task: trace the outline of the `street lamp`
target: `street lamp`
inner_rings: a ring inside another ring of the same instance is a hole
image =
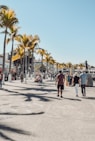
[[[88,63],[86,59],[85,63],[85,67],[87,71],[88,69]]]

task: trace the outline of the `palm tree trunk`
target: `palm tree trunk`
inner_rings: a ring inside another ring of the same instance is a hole
[[[47,75],[48,73],[48,61],[47,63]]]
[[[30,54],[29,50],[28,50],[27,63],[27,73],[29,73],[29,66],[30,58]]]
[[[21,72],[19,73],[23,72],[23,58],[21,56],[20,60],[21,66],[20,64],[21,68]]]
[[[43,54],[42,56],[42,67],[43,65]]]
[[[2,71],[4,75],[5,69],[5,58],[6,46],[6,41],[7,33],[7,29],[6,27],[5,33],[4,42],[3,55],[3,62]]]
[[[32,51],[32,57],[31,70],[32,75],[34,71],[34,51]]]
[[[3,83],[4,85],[5,73],[5,58],[6,46],[6,41],[7,33],[7,29],[6,27],[5,33],[4,42],[3,55],[3,63],[2,66],[3,64],[2,68],[3,78]]]
[[[10,59],[9,72],[10,74],[11,72],[11,68],[12,60],[13,48],[14,44],[14,40],[12,38],[12,46]]]
[[[25,48],[24,50],[23,61],[23,73],[25,73]]]

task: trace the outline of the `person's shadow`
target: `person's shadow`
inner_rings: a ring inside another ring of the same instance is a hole
[[[82,98],[91,100],[95,100],[95,97],[82,97]]]

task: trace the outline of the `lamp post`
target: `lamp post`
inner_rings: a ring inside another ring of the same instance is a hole
[[[85,67],[87,71],[88,69],[88,63],[86,59],[85,63]]]

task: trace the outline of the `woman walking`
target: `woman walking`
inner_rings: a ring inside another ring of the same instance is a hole
[[[79,83],[79,79],[80,79],[77,73],[75,73],[75,75],[73,79],[73,83],[75,87],[76,98],[77,96],[78,98],[78,93]]]

